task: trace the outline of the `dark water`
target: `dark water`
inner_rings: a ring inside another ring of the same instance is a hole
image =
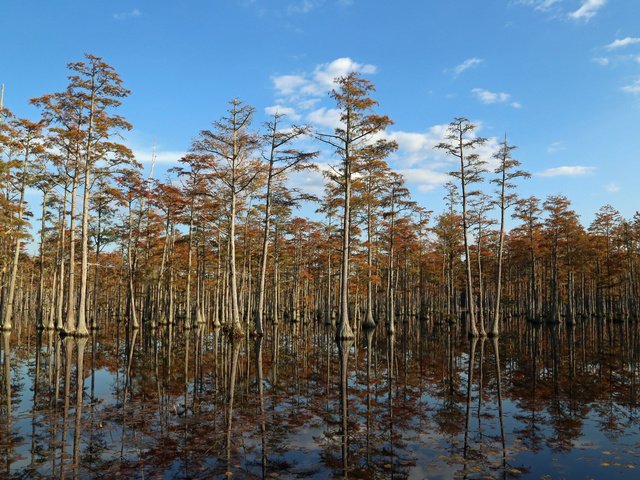
[[[87,340],[61,339],[55,334],[18,328],[0,338],[0,478],[327,478],[338,477],[361,478],[640,478],[640,424],[639,420],[640,338],[637,324],[582,325],[574,329],[524,326],[509,326],[500,340],[466,341],[464,334],[450,327],[400,323],[396,336],[389,338],[382,327],[367,336],[361,332],[354,342],[337,345],[326,326],[280,325],[278,333],[271,329],[263,342],[247,339],[230,344],[222,334],[202,328],[187,333],[167,329],[129,334],[122,328],[103,329]]]

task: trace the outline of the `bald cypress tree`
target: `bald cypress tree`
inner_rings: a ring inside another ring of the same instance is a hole
[[[292,143],[296,140],[311,133],[309,127],[292,125],[288,128],[283,128],[282,122],[284,115],[276,112],[270,121],[265,124],[267,131],[264,136],[264,143],[266,147],[262,155],[267,165],[265,200],[263,221],[262,244],[261,248],[259,277],[256,288],[256,302],[254,312],[254,327],[258,335],[263,335],[264,331],[263,324],[263,315],[265,302],[266,286],[267,263],[269,242],[269,233],[271,221],[273,194],[277,187],[284,188],[282,183],[286,178],[287,173],[313,167],[311,160],[317,156],[317,152],[304,152],[293,147]]]
[[[460,181],[462,212],[462,221],[466,270],[466,301],[469,317],[469,335],[475,337],[480,335],[477,326],[474,299],[474,289],[471,265],[471,259],[469,241],[469,228],[468,205],[469,197],[477,193],[469,189],[474,185],[480,182],[485,171],[485,161],[481,160],[475,150],[486,142],[485,138],[475,136],[476,126],[463,117],[457,117],[450,123],[445,136],[445,141],[435,146],[459,160],[459,169],[450,172],[451,175]]]
[[[26,234],[24,230],[25,224],[25,214],[26,210],[25,197],[26,190],[30,183],[32,163],[36,157],[44,152],[43,143],[43,124],[23,119],[15,119],[10,124],[10,137],[9,141],[17,155],[13,162],[16,168],[13,177],[17,195],[15,217],[11,218],[14,245],[10,267],[8,290],[6,300],[0,321],[0,330],[11,330],[12,324],[14,301],[21,249]]]
[[[490,181],[497,186],[497,198],[496,202],[500,212],[500,224],[496,279],[496,293],[495,308],[493,314],[493,321],[489,333],[491,336],[499,336],[500,309],[502,282],[502,277],[503,255],[505,231],[505,214],[507,210],[517,203],[518,198],[515,192],[515,185],[514,181],[519,178],[530,178],[530,173],[519,169],[521,163],[512,157],[510,152],[517,147],[509,144],[505,136],[504,141],[500,144],[500,148],[493,157],[499,162],[495,172],[498,176]]]
[[[200,156],[206,164],[207,173],[212,182],[211,189],[215,184],[222,186],[228,207],[228,229],[227,233],[228,247],[227,257],[229,277],[229,310],[228,327],[233,335],[241,335],[244,329],[240,321],[241,315],[239,305],[236,260],[236,220],[239,197],[248,191],[261,172],[261,161],[253,155],[262,143],[261,137],[250,129],[255,109],[236,98],[229,102],[227,114],[213,124],[213,130],[201,130],[199,137],[192,143],[192,152]]]
[[[116,165],[133,162],[133,156],[129,148],[114,140],[119,132],[131,129],[131,125],[122,117],[112,112],[130,92],[122,86],[122,81],[114,68],[97,56],[86,54],[84,61],[68,63],[69,83],[64,92],[50,94],[31,100],[42,109],[43,117],[50,123],[52,144],[62,148],[66,173],[70,179],[71,188],[69,284],[68,289],[69,300],[67,310],[65,333],[80,336],[88,335],[86,316],[89,261],[89,224],[91,191],[97,177],[112,173]],[[76,314],[75,259],[75,225],[77,196],[79,187],[82,187],[80,291]]]
[[[375,89],[371,82],[354,72],[336,79],[336,87],[330,94],[336,103],[340,114],[340,123],[332,133],[318,133],[317,138],[334,148],[339,161],[329,174],[329,178],[339,186],[343,199],[342,237],[341,254],[339,316],[337,338],[342,339],[353,338],[353,333],[349,320],[349,294],[350,254],[353,176],[365,149],[371,145],[375,136],[393,123],[388,117],[376,114],[372,110],[378,103],[369,96]],[[378,144],[381,149],[384,144]]]

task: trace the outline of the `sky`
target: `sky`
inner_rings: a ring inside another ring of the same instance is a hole
[[[522,196],[567,195],[587,226],[601,205],[612,204],[628,219],[639,209],[637,180],[640,157],[640,1],[634,0],[269,0],[4,0],[0,8],[0,82],[5,84],[4,105],[20,116],[35,119],[39,112],[27,102],[31,98],[66,88],[67,62],[81,60],[85,52],[100,56],[115,68],[131,92],[119,111],[134,127],[125,139],[148,171],[153,149],[158,157],[155,176],[162,179],[188,149],[194,136],[224,114],[229,100],[238,97],[256,108],[254,127],[258,128],[276,108],[297,123],[309,123],[322,132],[334,128],[337,116],[329,95],[334,77],[356,70],[376,85],[377,112],[388,115],[394,122],[384,135],[397,141],[400,148],[388,162],[403,174],[414,197],[424,207],[439,213],[443,208],[444,185],[455,163],[435,148],[453,117],[466,117],[478,125],[478,134],[490,139],[480,153],[488,158],[505,135],[517,147],[513,154],[533,176],[518,188]],[[319,172],[293,178],[291,182],[313,193],[321,193],[323,180]],[[337,162],[330,152],[322,151],[318,161],[321,167]]]

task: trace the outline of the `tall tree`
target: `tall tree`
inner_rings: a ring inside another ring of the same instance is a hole
[[[486,142],[486,138],[474,136],[477,127],[465,118],[457,117],[449,125],[445,137],[446,141],[438,144],[435,148],[441,149],[459,160],[459,169],[451,172],[450,175],[460,180],[462,211],[462,219],[465,259],[466,265],[466,301],[469,314],[469,334],[474,337],[479,335],[476,321],[473,282],[469,241],[469,222],[467,208],[469,196],[474,195],[475,191],[470,191],[469,188],[482,180],[482,175],[485,171],[485,161],[474,151]]]
[[[16,162],[15,186],[18,196],[16,217],[13,221],[14,239],[13,257],[11,263],[7,298],[0,322],[0,330],[11,330],[12,326],[13,308],[17,276],[18,276],[19,258],[25,233],[23,229],[25,225],[24,218],[26,209],[25,198],[25,193],[30,181],[30,168],[34,158],[43,153],[42,136],[43,124],[23,119],[12,120],[13,141],[21,159]]]
[[[263,154],[263,158],[267,165],[267,174],[263,222],[262,245],[260,255],[260,263],[259,278],[256,288],[257,292],[254,316],[254,327],[258,335],[264,335],[263,320],[269,239],[272,195],[274,184],[282,182],[289,171],[299,171],[303,169],[312,167],[311,160],[317,156],[317,152],[304,152],[294,148],[290,145],[297,139],[310,133],[310,128],[295,125],[283,129],[281,124],[284,115],[276,112],[266,126],[267,131],[264,136],[264,145],[268,146]]]
[[[115,132],[131,129],[131,125],[118,115],[112,114],[112,110],[121,104],[120,99],[127,96],[130,92],[122,86],[122,81],[114,69],[100,58],[89,54],[85,54],[86,61],[72,63],[67,66],[72,72],[69,88],[78,107],[84,111],[84,122],[80,127],[83,131],[83,140],[81,162],[84,181],[82,207],[81,248],[81,275],[77,325],[75,335],[80,336],[88,336],[86,317],[87,311],[89,216],[90,194],[92,188],[94,171],[100,161],[107,163],[109,167],[132,159],[133,155],[129,148],[113,140]]]
[[[129,148],[114,140],[119,131],[131,129],[131,125],[120,116],[112,112],[130,92],[122,86],[122,81],[114,68],[96,56],[85,53],[85,60],[67,64],[70,71],[68,88],[63,92],[46,95],[31,101],[42,108],[44,118],[53,124],[52,134],[59,139],[54,142],[59,146],[64,145],[66,153],[67,172],[72,177],[70,223],[71,239],[70,243],[69,300],[65,333],[80,336],[88,336],[88,330],[86,321],[89,262],[89,224],[91,191],[96,176],[111,173],[116,164],[131,162],[133,157]],[[81,183],[82,188],[80,289],[76,315],[75,286],[75,225],[77,190]]]
[[[356,189],[359,195],[358,199],[366,230],[367,266],[367,296],[365,316],[363,325],[367,328],[373,328],[376,324],[373,312],[373,306],[374,250],[375,234],[377,227],[377,216],[382,202],[382,198],[389,184],[391,171],[385,159],[398,146],[393,142],[377,142],[368,148],[364,148],[360,163],[359,176],[355,184]]]
[[[490,335],[495,336],[499,335],[499,330],[502,283],[503,251],[505,232],[505,214],[507,210],[517,203],[517,195],[515,192],[515,185],[514,181],[519,178],[528,178],[531,176],[528,172],[519,169],[521,162],[511,157],[511,151],[517,147],[509,144],[505,134],[505,139],[500,145],[499,151],[494,154],[494,158],[499,162],[495,172],[498,176],[490,181],[498,186],[498,197],[497,202],[500,213],[500,225],[498,245],[496,283],[495,308],[493,314],[493,321],[489,333]]]
[[[340,300],[339,319],[337,334],[338,339],[353,338],[353,333],[349,320],[349,283],[350,269],[351,205],[353,175],[364,148],[371,145],[375,136],[393,123],[388,117],[376,114],[371,111],[378,103],[369,96],[375,89],[371,82],[353,72],[335,80],[336,88],[331,93],[331,97],[335,100],[340,113],[339,124],[332,133],[318,133],[317,137],[334,148],[340,162],[337,168],[333,168],[329,177],[341,187],[343,199]],[[391,142],[382,139],[380,147]]]
[[[230,297],[230,312],[229,325],[232,335],[241,335],[243,330],[238,298],[238,286],[236,262],[236,220],[239,196],[248,191],[261,172],[261,162],[253,156],[260,145],[262,140],[259,135],[249,130],[255,109],[236,98],[229,102],[230,106],[226,115],[213,123],[214,130],[202,130],[199,136],[192,144],[193,153],[205,156],[211,171],[211,177],[225,188],[229,207],[228,214],[229,219],[227,236],[229,248],[227,259],[229,275]]]

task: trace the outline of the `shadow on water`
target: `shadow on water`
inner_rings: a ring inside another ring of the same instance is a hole
[[[52,332],[2,332],[0,345],[0,478],[52,478],[328,478],[574,478],[595,477],[636,478],[639,466],[640,433],[638,389],[640,377],[640,333],[636,324],[599,325],[589,322],[573,327],[511,325],[500,338],[469,339],[454,325],[432,325],[412,319],[401,320],[392,334],[383,325],[359,332],[353,340],[336,341],[331,325],[281,322],[266,329],[266,337],[230,340],[220,329],[201,325],[186,332],[166,324],[154,329],[129,331],[119,324],[93,333],[89,338],[61,338]]]

